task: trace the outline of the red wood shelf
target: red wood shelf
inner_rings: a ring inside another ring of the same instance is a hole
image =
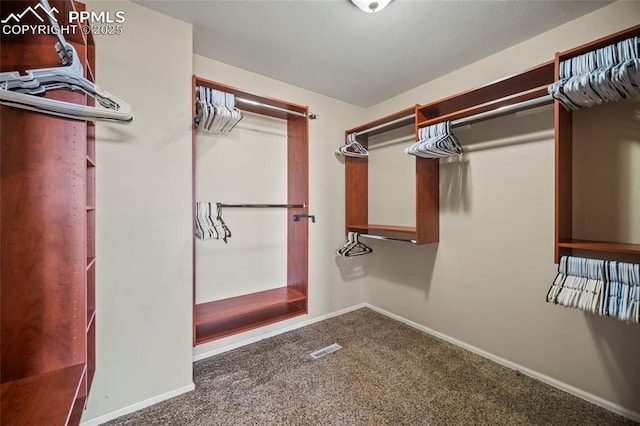
[[[306,314],[308,311],[297,303],[287,303],[268,307],[257,311],[251,312],[210,323],[198,325],[196,327],[196,344],[200,344],[254,329],[298,316]],[[299,301],[302,302],[306,301],[306,298]]]
[[[440,121],[442,117],[462,111],[469,108],[491,103],[501,99],[535,90],[552,83],[554,78],[554,61],[552,60],[521,72],[492,82],[480,87],[456,94],[422,106],[417,108],[417,121],[421,127],[424,121],[436,118]],[[516,103],[512,99],[510,103]]]
[[[195,325],[201,325],[227,319],[266,309],[274,306],[287,304],[304,300],[307,296],[289,287],[281,287],[273,289],[225,299],[195,305]]]
[[[16,425],[66,425],[70,417],[79,393],[85,370],[84,363],[4,383],[1,386],[1,406],[0,423],[5,426]]]
[[[418,128],[448,120],[454,120],[471,116],[485,112],[492,111],[507,106],[548,95],[547,89],[548,85],[544,85],[518,93],[506,96],[483,103],[445,114],[416,123]],[[548,104],[554,103],[551,99]]]
[[[569,241],[558,242],[558,246],[562,248],[567,248],[603,252],[620,253],[640,255],[640,244],[596,241],[586,240],[571,240]]]
[[[573,125],[573,112],[565,109],[555,100],[554,109],[555,135],[555,202],[554,259],[557,264],[562,256],[571,254],[573,249],[597,252],[640,255],[640,244],[633,243],[598,241],[582,240],[573,238]],[[571,58],[618,42],[634,36],[640,36],[640,24],[563,52],[555,53],[555,80],[559,79],[559,70],[561,62]]]
[[[417,244],[433,243],[439,241],[439,161],[416,157],[415,166],[416,191],[415,198],[416,204],[415,209],[416,227],[406,227],[390,225],[378,225],[368,224],[368,175],[369,171],[367,158],[345,157],[345,214],[346,232],[386,232],[408,234],[415,240]],[[357,137],[358,141],[366,147],[368,143],[368,137],[373,135],[380,134],[409,125],[415,125],[416,115],[419,105],[415,105],[357,127],[345,131],[345,142],[349,134],[356,132],[362,134]]]
[[[348,225],[347,228],[349,231],[356,232],[367,233],[370,231],[377,231],[398,233],[402,233],[414,235],[416,234],[416,227],[415,227],[388,225],[369,224],[367,225]]]

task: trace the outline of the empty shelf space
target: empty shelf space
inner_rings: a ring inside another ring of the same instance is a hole
[[[273,289],[206,303],[195,304],[194,321],[196,325],[200,325],[214,322],[236,317],[253,312],[264,310],[273,306],[284,305],[305,300],[307,296],[289,287],[281,287]]]
[[[70,367],[24,378],[1,384],[1,399],[2,425],[20,425],[35,424],[62,425],[66,424],[76,400],[85,369],[84,363]]]
[[[559,242],[557,247],[594,251],[615,253],[640,254],[640,244],[630,243],[607,242],[584,240],[572,240],[564,242]]]
[[[294,303],[290,304],[281,304],[269,307],[256,311],[217,321],[204,324],[196,325],[196,337],[195,341],[196,345],[217,339],[225,337],[288,319],[307,313],[306,309]]]

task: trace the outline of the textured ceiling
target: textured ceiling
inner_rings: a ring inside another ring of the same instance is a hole
[[[611,1],[514,1],[445,1],[395,0],[386,9],[375,14],[363,13],[347,0],[229,1],[140,1],[136,3],[193,24],[194,28],[194,53],[301,87],[359,106],[368,107],[466,65],[607,5]]]

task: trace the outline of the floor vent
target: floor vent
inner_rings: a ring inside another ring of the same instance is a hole
[[[336,343],[335,343],[331,345],[320,349],[311,353],[310,355],[315,359],[317,359],[334,352],[342,348],[341,346]]]

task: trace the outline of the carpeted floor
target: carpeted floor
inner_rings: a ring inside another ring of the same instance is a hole
[[[194,363],[195,391],[112,421],[109,425],[428,425],[618,425],[636,423],[511,370],[368,309],[355,311]],[[309,353],[334,343],[341,345],[343,349],[314,360]]]

